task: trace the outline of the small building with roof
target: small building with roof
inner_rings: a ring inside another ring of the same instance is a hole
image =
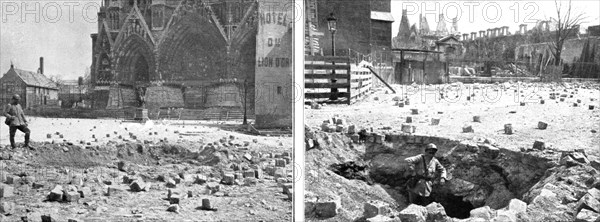
[[[43,58],[40,58],[40,67],[37,72],[33,72],[19,69],[11,65],[10,69],[0,78],[0,104],[3,105],[10,103],[11,99],[14,94],[19,94],[21,97],[20,105],[25,109],[43,106],[58,106],[58,85],[43,74]]]

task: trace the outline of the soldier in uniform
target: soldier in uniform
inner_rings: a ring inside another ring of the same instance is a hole
[[[440,184],[444,184],[447,178],[446,175],[446,170],[434,156],[438,149],[432,142],[426,146],[425,152],[426,153],[404,159],[409,163],[409,169],[412,175],[412,176],[407,185],[407,189],[409,194],[409,202],[415,204],[426,206],[430,202],[429,197],[432,191],[433,180],[435,179],[435,172],[440,173]]]
[[[30,135],[30,131],[28,127],[28,122],[24,114],[24,112],[19,102],[21,98],[18,94],[13,95],[11,103],[6,106],[4,111],[4,115],[6,118],[5,124],[9,125],[9,133],[11,146],[14,150],[16,147],[15,141],[14,139],[17,129],[25,134],[24,139],[25,137],[25,142],[24,147],[27,148],[34,149],[29,143]]]

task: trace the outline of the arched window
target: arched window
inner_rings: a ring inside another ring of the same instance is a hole
[[[152,5],[151,12],[152,10],[152,19],[151,21],[153,30],[162,30],[164,27],[164,20],[165,20],[164,16],[165,12],[165,8],[164,4],[154,4],[156,5]]]

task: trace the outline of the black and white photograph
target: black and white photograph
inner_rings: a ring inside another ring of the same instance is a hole
[[[0,104],[2,113],[0,131],[0,221],[293,221],[294,172],[292,127],[294,91],[293,80],[293,38],[297,9],[293,0],[0,0]]]
[[[437,221],[600,221],[600,215],[600,57],[600,3],[596,1],[421,1],[399,0],[305,0],[304,97],[305,150],[304,213],[305,221],[391,221],[414,222]]]

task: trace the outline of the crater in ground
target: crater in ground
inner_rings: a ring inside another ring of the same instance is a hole
[[[444,138],[412,135],[387,135],[384,143],[365,143],[364,161],[352,161],[331,165],[330,169],[337,174],[349,179],[358,180],[386,185],[398,190],[406,197],[407,193],[405,188],[408,177],[407,173],[408,165],[403,159],[423,153],[426,144],[433,143],[437,145],[439,150],[436,157],[447,170],[448,182],[443,185],[439,185],[438,180],[434,181],[433,191],[429,199],[430,202],[437,202],[444,206],[448,216],[461,219],[469,217],[472,209],[484,206],[488,206],[493,209],[499,209],[507,206],[511,199],[520,199],[537,183],[542,179],[548,169],[557,165],[556,154],[544,154],[540,152],[523,153],[496,147],[495,144],[459,142]]]

